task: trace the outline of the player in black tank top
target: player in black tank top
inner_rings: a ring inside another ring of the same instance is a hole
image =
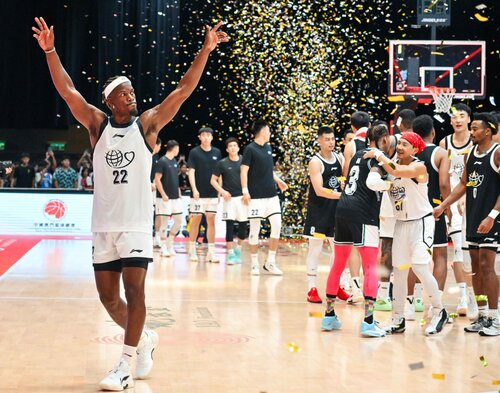
[[[480,308],[486,305],[486,301],[478,301],[479,317],[471,325],[464,328],[465,332],[473,332],[485,336],[500,336],[500,322],[498,314],[498,298],[499,282],[494,267],[499,238],[500,225],[499,221],[500,199],[500,180],[499,176],[500,160],[500,146],[492,141],[492,136],[498,133],[498,124],[494,116],[489,113],[479,113],[474,115],[474,120],[471,125],[472,140],[475,146],[467,156],[465,169],[460,183],[434,212],[436,217],[442,214],[443,210],[466,193],[467,238],[472,265],[474,290],[477,295],[487,295],[489,311]]]

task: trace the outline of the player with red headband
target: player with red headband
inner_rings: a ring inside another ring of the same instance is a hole
[[[447,312],[444,308],[436,279],[432,275],[428,267],[432,259],[432,251],[435,223],[432,214],[433,210],[428,198],[428,174],[425,164],[414,157],[425,149],[426,145],[420,136],[413,132],[405,132],[397,144],[397,159],[394,163],[380,151],[374,149],[364,154],[364,158],[375,158],[392,177],[392,186],[388,192],[392,203],[396,220],[392,253],[393,257],[394,276],[393,324],[388,330],[392,333],[403,333],[405,329],[404,304],[407,293],[407,281],[409,266],[421,281],[433,307],[433,318],[424,331],[426,335],[436,334],[441,331],[448,318]]]

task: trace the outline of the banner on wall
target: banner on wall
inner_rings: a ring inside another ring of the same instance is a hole
[[[93,195],[89,193],[43,192],[0,192],[0,234],[37,235],[69,235],[73,236],[84,235],[91,235],[91,216]]]

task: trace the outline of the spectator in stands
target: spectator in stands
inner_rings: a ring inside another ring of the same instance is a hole
[[[39,171],[37,174],[37,183],[36,183],[38,188],[52,188],[53,176],[50,171],[51,166],[50,161],[46,159],[39,164]]]
[[[186,196],[191,196],[191,187],[189,181],[187,164],[185,162],[181,164],[181,162],[179,159],[179,187],[181,191],[181,195]]]
[[[11,187],[24,188],[35,188],[35,171],[33,167],[29,164],[30,160],[29,153],[24,152],[20,156],[20,163],[14,170],[12,174],[12,178]]]
[[[70,160],[67,156],[62,159],[61,163],[61,167],[57,168],[54,175],[54,188],[64,188],[66,189],[77,188],[78,177],[77,173],[70,165]]]
[[[92,190],[93,188],[93,183],[91,169],[87,167],[83,167],[81,174],[81,177],[79,183],[79,189],[88,190]]]

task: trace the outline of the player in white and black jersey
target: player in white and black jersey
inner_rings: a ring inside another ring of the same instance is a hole
[[[156,197],[156,214],[160,217],[161,225],[160,233],[166,235],[165,243],[161,243],[161,255],[167,257],[173,257],[176,255],[173,244],[175,238],[181,226],[182,220],[183,207],[179,185],[178,168],[178,164],[176,158],[179,153],[179,143],[174,140],[169,140],[166,145],[166,154],[158,160],[155,171],[155,180],[157,192]],[[168,218],[173,218],[173,223],[167,235],[167,233]]]
[[[248,219],[248,210],[247,206],[243,204],[240,171],[241,167],[242,157],[239,153],[239,144],[237,138],[231,137],[226,139],[225,144],[228,156],[217,162],[212,175],[211,184],[219,193],[223,199],[223,219],[226,223],[226,234],[227,264],[230,265],[237,263],[241,263],[241,251],[242,243],[245,239],[247,235]],[[234,245],[234,229],[237,222],[238,224],[238,242]]]
[[[364,274],[363,292],[365,301],[365,318],[361,325],[361,335],[365,337],[385,337],[385,331],[379,327],[374,319],[374,305],[377,292],[378,277],[377,270],[377,260],[379,249],[379,219],[381,196],[380,192],[387,190],[390,186],[381,176],[385,176],[385,172],[374,159],[367,160],[362,157],[370,149],[362,149],[352,157],[347,182],[337,206],[335,218],[334,261],[328,277],[326,289],[327,305],[321,328],[328,331],[340,329],[341,323],[335,312],[334,306],[340,284],[340,278],[353,247],[357,248],[361,257]],[[374,148],[379,140],[390,136],[386,125],[380,124],[369,129],[367,135],[371,147]],[[383,144],[388,147],[388,142]]]
[[[477,332],[481,335],[488,336],[500,336],[500,322],[498,311],[499,282],[495,272],[495,259],[500,240],[500,145],[492,141],[492,136],[498,133],[498,123],[495,117],[489,113],[476,113],[471,126],[471,135],[474,146],[466,156],[466,165],[460,182],[447,199],[439,206],[434,209],[434,216],[439,217],[446,208],[466,194],[466,237],[472,262],[473,280],[474,289],[477,294],[487,296],[488,311],[485,301],[478,301],[479,309],[479,318],[464,330],[468,332]]]
[[[421,115],[416,118],[413,123],[413,131],[422,137],[426,145],[425,149],[419,154],[416,157],[424,163],[427,169],[428,177],[428,199],[433,208],[439,205],[451,192],[449,175],[450,163],[447,152],[440,147],[433,144],[435,137],[435,132],[432,118],[427,115]],[[435,224],[434,241],[432,258],[434,263],[433,274],[437,281],[441,293],[443,292],[446,280],[447,272],[447,257],[448,237],[445,217],[443,214]],[[407,299],[409,304],[412,304],[413,298]],[[409,286],[413,283],[409,280]]]
[[[432,215],[432,207],[429,201],[427,188],[428,176],[425,164],[414,157],[425,149],[425,143],[419,135],[413,132],[404,132],[400,138],[397,148],[397,161],[393,162],[380,152],[370,151],[365,154],[366,158],[375,157],[383,166],[386,171],[391,175],[392,185],[389,192],[396,219],[392,252],[394,269],[394,284],[393,325],[387,330],[393,333],[403,333],[405,329],[404,306],[407,293],[407,285],[408,267],[411,267],[422,283],[428,295],[433,307],[433,316],[425,331],[426,335],[436,334],[441,331],[448,318],[447,313],[442,303],[442,298],[437,282],[428,269],[431,259],[435,224]]]
[[[175,90],[160,104],[138,116],[135,94],[130,80],[123,76],[108,79],[104,86],[103,101],[112,113],[111,118],[96,107],[88,103],[76,89],[71,79],[63,67],[54,46],[54,27],[49,28],[43,18],[34,18],[38,27],[33,27],[34,36],[45,53],[52,80],[60,96],[65,100],[74,116],[88,131],[93,149],[94,189],[92,220],[93,244],[93,262],[96,284],[100,299],[112,319],[125,330],[123,351],[119,361],[113,369],[100,383],[100,389],[119,391],[134,386],[130,365],[137,354],[136,378],[145,378],[153,366],[152,353],[158,340],[157,333],[143,328],[146,314],[144,288],[148,263],[152,261],[153,249],[151,232],[152,222],[152,201],[150,175],[152,163],[152,152],[160,130],[173,118],[182,104],[196,88],[210,54],[221,41],[228,41],[227,35],[219,30],[221,23],[212,28],[206,26],[205,40],[201,50]],[[124,285],[126,302],[120,298],[120,278]]]
[[[448,219],[448,234],[452,241],[453,245],[453,269],[456,281],[459,287],[459,299],[457,311],[461,316],[466,313],[470,316],[477,315],[477,307],[470,277],[470,264],[468,260],[468,256],[464,256],[464,252],[467,248],[465,240],[465,233],[462,233],[463,215],[465,201],[462,199],[452,205],[450,209],[451,213],[451,223]],[[450,162],[450,182],[452,191],[460,182],[465,165],[465,157],[473,145],[470,134],[469,125],[471,121],[471,111],[470,107],[463,103],[458,103],[453,105],[451,109],[452,113],[450,120],[451,125],[453,129],[453,133],[447,136],[440,141],[439,146],[447,151]]]
[[[276,263],[276,252],[278,247],[281,230],[281,208],[276,189],[276,183],[282,192],[289,187],[273,171],[274,164],[271,147],[269,143],[271,134],[270,128],[267,122],[263,120],[256,120],[252,126],[252,132],[254,136],[254,141],[247,145],[244,151],[240,171],[243,201],[248,207],[248,216],[250,223],[250,231],[249,240],[251,255],[251,275],[260,275],[258,253],[258,245],[261,220],[266,218],[270,221],[271,231],[269,242],[269,251],[263,269],[273,275],[283,275]]]
[[[353,139],[345,146],[344,153],[345,161],[343,167],[343,177],[347,177],[350,161],[356,152],[365,149],[367,145],[366,134],[371,123],[370,116],[369,114],[363,111],[356,111],[351,116],[350,121],[352,130],[355,134]],[[348,263],[350,279],[351,296],[349,300],[350,303],[355,303],[362,302],[364,299],[361,287],[360,278],[361,260],[359,254],[356,249],[353,249],[349,258]]]
[[[310,181],[308,196],[307,209],[303,235],[308,239],[307,272],[308,286],[307,302],[315,303],[322,303],[322,299],[318,296],[316,281],[318,266],[318,261],[325,238],[329,241],[333,252],[333,244],[335,213],[337,203],[341,193],[343,157],[334,152],[335,146],[335,136],[332,127],[323,126],[318,129],[318,144],[321,150],[313,156],[309,162],[308,169]],[[337,296],[345,301],[349,296],[340,287]]]
[[[215,217],[217,212],[218,200],[217,190],[210,183],[213,171],[217,163],[221,158],[221,154],[220,150],[212,145],[213,135],[213,129],[209,127],[201,127],[198,132],[198,137],[200,141],[200,145],[191,150],[188,157],[189,179],[192,190],[192,195],[189,208],[191,216],[191,223],[189,233],[189,244],[188,248],[189,260],[198,262],[198,256],[196,250],[196,241],[198,237],[200,223],[204,213],[207,223],[206,233],[208,242],[208,251],[206,259],[209,262],[219,263],[219,260],[215,253]]]

